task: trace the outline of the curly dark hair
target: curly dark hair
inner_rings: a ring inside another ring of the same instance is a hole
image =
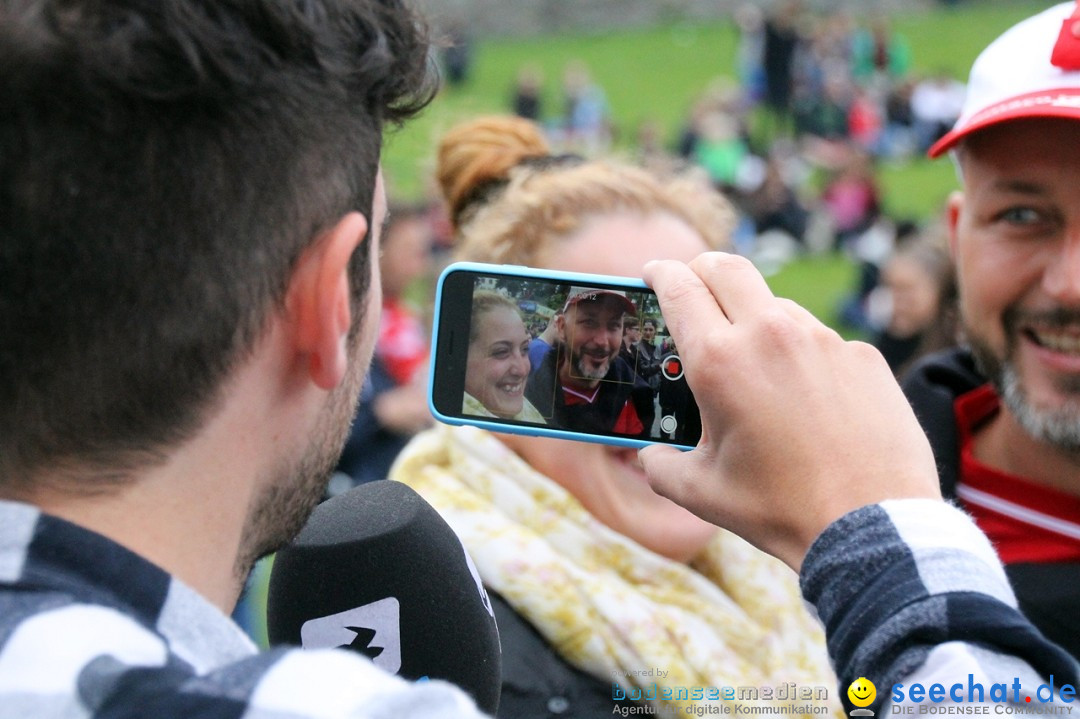
[[[425,27],[399,0],[0,0],[0,311],[0,484],[26,481],[43,467],[111,480],[164,456],[162,450],[193,435],[216,400],[225,376],[249,352],[273,309],[280,307],[293,264],[318,233],[354,209],[370,219],[384,124],[398,124],[427,105],[435,91]],[[370,280],[369,252],[360,251],[350,268],[358,319]]]

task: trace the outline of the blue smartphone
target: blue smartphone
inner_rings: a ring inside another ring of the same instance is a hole
[[[511,265],[455,263],[443,270],[437,285],[430,368],[429,403],[434,418],[449,424],[480,426],[494,431],[546,436],[634,447],[663,443],[692,449],[700,438],[702,421],[684,376],[682,361],[664,322],[656,295],[640,279],[543,270]]]

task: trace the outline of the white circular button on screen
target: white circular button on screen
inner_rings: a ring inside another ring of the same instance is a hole
[[[676,418],[672,415],[666,415],[661,418],[660,425],[661,430],[667,433],[674,432],[678,425]]]

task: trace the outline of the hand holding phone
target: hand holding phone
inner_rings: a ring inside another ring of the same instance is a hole
[[[641,280],[475,263],[457,263],[446,268],[438,283],[432,346],[430,404],[433,415],[443,423],[476,425],[497,431],[575,439],[627,446],[661,443],[687,448],[695,446],[701,433],[698,411],[684,377],[681,359],[665,327],[656,296]]]
[[[869,344],[846,341],[797,304],[774,296],[759,272],[744,258],[716,252],[703,254],[688,264],[668,261],[649,262],[644,273],[662,301],[702,407],[705,435],[692,452],[674,452],[664,447],[649,447],[639,454],[654,489],[708,521],[731,530],[798,570],[810,544],[826,526],[851,510],[888,499],[913,498],[940,499],[935,462],[928,441],[883,357]]]

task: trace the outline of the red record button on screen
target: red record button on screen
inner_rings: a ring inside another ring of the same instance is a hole
[[[663,359],[661,367],[662,374],[669,380],[675,381],[681,378],[683,374],[683,365],[681,359],[676,355],[672,355]]]

